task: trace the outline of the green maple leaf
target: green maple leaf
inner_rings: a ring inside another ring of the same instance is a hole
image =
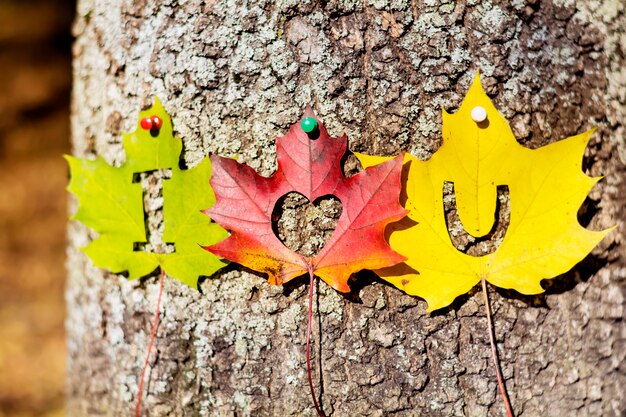
[[[215,196],[209,182],[211,174],[211,164],[208,158],[192,169],[182,171],[179,167],[179,157],[182,150],[182,140],[173,136],[171,120],[157,98],[154,105],[139,114],[136,131],[123,135],[126,161],[121,167],[111,167],[101,156],[94,160],[79,159],[71,156],[65,156],[70,166],[71,179],[67,189],[77,197],[79,204],[78,210],[72,218],[95,230],[100,235],[83,250],[92,260],[96,266],[108,269],[116,273],[128,271],[129,280],[145,276],[160,266],[171,276],[195,289],[199,276],[211,275],[226,264],[221,260],[201,248],[216,243],[227,237],[228,233],[218,225],[212,222],[200,211],[210,208],[215,202]],[[163,241],[175,243],[175,252],[163,254],[133,250],[136,242],[146,242],[142,189],[140,183],[133,183],[133,178],[136,173],[151,171],[171,168],[171,178],[163,182],[163,204],[164,226]],[[157,116],[163,121],[158,132],[143,129],[140,124],[143,118]]]

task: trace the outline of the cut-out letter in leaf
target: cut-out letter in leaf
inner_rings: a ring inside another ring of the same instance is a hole
[[[147,275],[159,266],[171,276],[195,289],[199,276],[209,276],[225,265],[219,258],[203,250],[202,246],[210,245],[227,237],[226,231],[209,220],[201,211],[214,204],[215,198],[209,183],[211,172],[211,164],[208,158],[195,167],[188,170],[181,170],[178,165],[183,141],[173,137],[171,119],[156,98],[155,105],[140,113],[135,132],[123,135],[126,160],[120,167],[112,167],[101,156],[95,160],[80,159],[66,155],[70,168],[71,178],[68,190],[78,198],[79,206],[74,218],[101,234],[83,250],[93,261],[95,265],[116,272],[128,271],[129,280]],[[146,241],[143,200],[141,184],[132,182],[136,174],[165,169],[171,170],[171,178],[163,182],[163,208],[164,224],[163,241],[174,243],[174,253],[152,253],[134,249],[136,243]]]
[[[583,228],[578,222],[577,213],[588,192],[599,179],[586,176],[581,169],[583,153],[592,131],[533,150],[526,148],[517,142],[507,122],[494,106],[483,90],[477,75],[460,108],[454,115],[443,112],[443,144],[430,160],[423,162],[406,155],[407,170],[405,209],[410,210],[406,219],[391,226],[390,245],[408,258],[405,263],[376,271],[380,276],[406,292],[427,299],[429,311],[448,306],[457,297],[481,282],[486,309],[491,350],[500,392],[508,417],[513,415],[497,358],[486,281],[503,288],[512,288],[524,294],[536,294],[544,291],[539,281],[564,273],[584,258],[610,230],[592,231]],[[453,244],[447,228],[443,202],[443,189],[446,182],[453,183],[458,214],[464,229],[476,238],[488,235],[496,222],[497,186],[508,186],[510,201],[510,220],[503,239],[494,252],[475,257],[458,251]],[[364,166],[380,163],[380,158],[357,155]]]
[[[375,269],[397,264],[405,259],[390,248],[384,237],[384,230],[387,225],[404,217],[406,213],[399,204],[400,180],[402,157],[398,157],[347,178],[342,174],[341,161],[347,150],[347,137],[331,138],[309,107],[302,118],[312,126],[310,134],[304,131],[300,123],[294,124],[285,136],[277,138],[278,169],[270,178],[262,177],[251,168],[232,159],[215,156],[211,157],[214,170],[211,182],[217,198],[216,204],[205,213],[232,233],[226,240],[206,248],[212,253],[260,272],[267,273],[271,284],[281,284],[306,273],[310,270],[338,291],[349,292],[347,281],[351,274],[363,269]],[[272,229],[272,212],[277,201],[289,192],[298,192],[313,202],[321,197],[333,195],[342,202],[343,210],[331,238],[316,256],[308,259],[286,247],[275,235]]]
[[[425,298],[431,311],[447,306],[458,296],[467,292],[483,279],[499,287],[514,289],[523,294],[535,294],[543,292],[540,281],[566,272],[585,257],[611,229],[600,231],[587,230],[577,221],[577,213],[587,194],[600,178],[589,178],[581,169],[584,150],[591,136],[591,131],[533,150],[525,147],[517,142],[505,118],[499,113],[483,90],[478,75],[459,109],[454,115],[443,111],[443,146],[427,161],[420,161],[407,154],[405,158],[408,168],[405,208],[409,211],[407,219],[391,226],[390,246],[409,259],[403,264],[375,272],[405,292]],[[444,182],[453,182],[459,216],[466,231],[477,238],[488,234],[495,222],[497,191],[499,185],[508,185],[510,200],[510,221],[503,240],[493,253],[477,257],[460,252],[453,246],[447,229],[443,204]],[[357,155],[365,167],[381,162],[381,158]]]

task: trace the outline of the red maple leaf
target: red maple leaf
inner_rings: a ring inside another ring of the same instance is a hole
[[[332,139],[309,107],[302,118],[313,117],[318,123],[318,138],[312,139],[302,129],[300,123],[293,124],[287,134],[277,138],[278,169],[271,177],[262,177],[251,168],[228,158],[212,156],[213,175],[210,181],[216,196],[216,204],[204,213],[232,233],[227,239],[206,249],[219,256],[260,272],[267,273],[271,284],[281,284],[306,273],[314,273],[338,291],[347,293],[350,289],[347,282],[351,274],[363,269],[375,269],[402,263],[406,258],[393,251],[385,240],[384,231],[387,225],[404,217],[406,212],[399,204],[401,180],[402,155],[367,169],[349,178],[342,174],[341,161],[347,150],[347,135]],[[278,200],[289,192],[298,192],[312,202],[321,197],[333,195],[342,202],[343,210],[331,238],[316,256],[307,258],[286,247],[276,236],[272,228],[272,213]]]

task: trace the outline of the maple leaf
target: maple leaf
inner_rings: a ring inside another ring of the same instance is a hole
[[[329,137],[324,127],[316,118],[312,110],[308,107],[302,119],[313,118],[318,124],[318,138],[312,139],[302,129],[300,124],[293,124],[285,136],[277,138],[278,170],[269,178],[258,175],[254,170],[231,159],[215,156],[211,157],[214,170],[211,182],[217,198],[216,204],[205,213],[232,233],[226,240],[206,248],[212,253],[260,272],[267,273],[271,284],[281,284],[312,270],[321,278],[338,291],[346,292],[350,290],[347,282],[350,275],[362,269],[374,269],[397,264],[405,259],[390,248],[384,237],[385,226],[405,216],[406,212],[399,204],[400,180],[402,156],[363,171],[347,179],[342,173],[341,162],[347,150],[347,135],[337,138]],[[296,191],[312,202],[324,196],[334,195],[342,202],[343,210],[332,236],[316,256],[308,259],[286,247],[275,235],[272,229],[272,213],[277,202],[283,195]]]
[[[593,130],[534,150],[526,148],[517,142],[506,120],[497,110],[482,88],[478,74],[459,109],[454,115],[443,112],[443,146],[427,161],[420,161],[407,154],[404,161],[409,164],[406,186],[408,217],[403,221],[391,226],[390,246],[408,258],[404,264],[376,271],[380,276],[406,292],[424,298],[428,303],[429,311],[447,306],[458,296],[467,292],[483,279],[499,287],[514,289],[523,294],[535,294],[543,292],[540,281],[564,273],[585,257],[610,230],[592,231],[582,228],[577,219],[577,212],[589,191],[599,179],[586,176],[581,169],[582,156]],[[510,200],[510,223],[502,242],[492,254],[476,257],[460,252],[452,244],[446,224],[443,203],[443,185],[453,181],[460,220],[467,232],[476,237],[487,235],[494,226],[498,185],[508,185]],[[363,166],[370,166],[385,159],[357,154]],[[472,120],[472,111],[482,112],[481,108],[486,110],[487,119],[481,122]]]
[[[128,271],[129,280],[147,275],[160,266],[171,276],[192,287],[196,287],[199,275],[210,275],[225,265],[223,261],[203,250],[200,245],[209,245],[225,238],[227,234],[225,230],[208,220],[201,210],[214,204],[215,197],[210,187],[211,164],[208,158],[190,170],[179,169],[179,157],[182,150],[182,140],[173,136],[171,120],[157,98],[152,107],[140,113],[136,131],[123,135],[126,162],[119,167],[110,166],[101,156],[94,160],[79,159],[71,156],[65,156],[70,166],[71,179],[67,189],[78,198],[79,208],[72,218],[97,231],[100,235],[83,250],[97,266],[116,272]],[[141,184],[132,182],[135,173],[171,168],[171,179],[164,181],[163,188],[164,242],[172,242],[176,245],[174,253],[153,253],[134,250],[135,242],[146,242],[142,189]],[[140,121],[157,116],[162,123],[159,129],[143,129]]]

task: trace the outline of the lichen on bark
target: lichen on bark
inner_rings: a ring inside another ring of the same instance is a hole
[[[274,139],[295,122],[310,103],[333,136],[347,132],[352,150],[389,156],[405,149],[425,160],[440,146],[441,106],[455,110],[477,69],[481,70],[484,85],[523,143],[533,148],[599,125],[586,156],[585,168],[590,174],[607,176],[592,192],[582,219],[596,230],[617,223],[619,228],[574,271],[547,283],[548,294],[532,298],[497,289],[492,295],[497,340],[513,408],[520,415],[617,416],[626,413],[623,326],[626,267],[623,258],[624,183],[626,99],[626,16],[620,1],[474,0],[464,2],[391,0],[341,1],[290,0],[245,2],[238,0],[176,1],[79,0],[75,25],[73,114],[72,118],[74,153],[80,156],[101,155],[116,165],[124,160],[120,132],[132,130],[138,111],[157,94],[172,117],[177,136],[183,137],[185,165],[193,166],[209,153],[237,157],[265,175],[275,171]],[[321,348],[315,349],[316,379],[326,412],[336,416],[448,416],[502,415],[491,365],[482,300],[474,292],[458,300],[451,308],[428,315],[423,302],[389,287],[367,272],[356,278],[352,295],[344,297],[320,282],[317,287],[315,338],[321,338]],[[203,281],[198,292],[170,279],[166,284],[161,321],[145,394],[145,416],[314,415],[305,381],[304,344],[306,287],[301,280],[284,288],[267,285],[264,278],[233,266]],[[68,253],[68,416],[115,416],[128,413],[134,401],[157,293],[154,277],[133,282],[93,267],[78,248],[86,245],[92,234],[79,224],[70,223]]]

